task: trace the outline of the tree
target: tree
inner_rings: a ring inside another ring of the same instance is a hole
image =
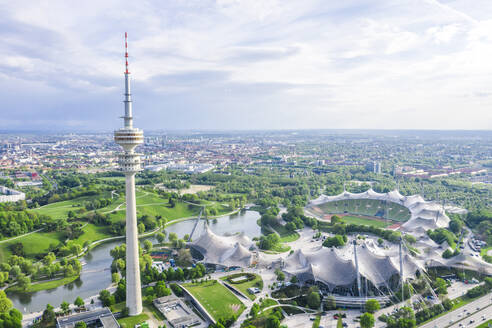
[[[309,293],[307,297],[307,302],[308,306],[312,309],[316,309],[319,308],[321,302],[319,293],[314,291],[310,293]]]
[[[153,244],[152,243],[150,240],[146,239],[143,244],[144,244],[144,248],[147,253],[149,253],[152,249]]]
[[[45,265],[49,265],[55,261],[56,259],[56,257],[54,253],[53,252],[49,252],[43,259],[44,266]]]
[[[342,223],[342,221],[341,217],[337,216],[338,215],[333,215],[330,220],[331,224],[334,225],[338,223]]]
[[[453,256],[453,252],[449,249],[447,249],[443,252],[442,257],[448,259],[446,258],[451,258]]]
[[[85,322],[84,321],[80,321],[75,324],[75,328],[86,328],[87,326]]]
[[[80,307],[84,306],[85,303],[84,302],[81,298],[80,296],[76,298],[74,302],[74,305],[78,306],[76,307]]]
[[[163,233],[159,232],[156,234],[156,238],[159,243],[162,243],[165,239],[165,235]]]
[[[453,233],[458,234],[461,232],[462,228],[462,222],[459,220],[454,219],[450,221],[449,226],[450,229]]]
[[[112,274],[112,282],[116,284],[118,284],[119,280],[120,282],[121,277],[119,273],[117,272],[116,272]]]
[[[294,284],[298,282],[298,280],[297,276],[292,276],[290,280],[290,282]]]
[[[156,296],[159,297],[167,296],[171,294],[171,290],[168,288],[164,282],[165,281],[159,281],[155,286],[154,291],[155,289]]]
[[[105,306],[109,306],[115,303],[115,298],[108,292],[110,291],[103,289],[105,290],[101,290],[99,294],[99,298],[103,304]]]
[[[174,242],[178,240],[178,237],[176,233],[172,232],[170,232],[168,237],[169,241]]]
[[[5,313],[9,311],[12,307],[13,306],[12,302],[9,298],[8,299],[4,290],[0,290],[0,313]]]
[[[69,311],[69,303],[65,301],[63,301],[60,306],[64,313],[65,313]]]
[[[433,285],[433,286],[438,294],[447,294],[447,284],[445,280],[441,278],[437,277],[434,282]]]
[[[266,328],[279,328],[280,326],[280,321],[278,317],[274,315],[271,315],[267,318],[266,323]]]
[[[26,275],[21,273],[18,277],[17,280],[17,284],[21,289],[25,290],[30,286],[31,282],[31,278],[27,276]]]
[[[374,299],[370,299],[366,301],[365,306],[365,310],[370,313],[374,313],[380,309],[380,305],[378,301]]]
[[[49,304],[48,305],[47,303],[46,308],[43,312],[41,320],[45,325],[46,326],[50,325],[50,324],[54,323],[55,319],[54,307]]]
[[[374,327],[375,321],[373,314],[367,312],[360,316],[360,322],[361,328],[370,328]]]
[[[327,296],[325,301],[326,309],[329,310],[335,310],[336,308],[336,301],[334,297],[334,296],[329,295],[331,296]]]
[[[323,246],[326,247],[338,247],[343,246],[346,244],[342,235],[336,235],[333,237],[329,237],[323,242]]]
[[[249,313],[252,318],[256,318],[260,309],[259,305],[256,303],[255,302],[251,308],[250,313]]]
[[[143,223],[139,223],[137,227],[139,235],[140,234],[141,234],[145,232],[145,225]]]

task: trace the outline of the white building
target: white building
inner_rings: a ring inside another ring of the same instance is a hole
[[[0,202],[16,202],[20,200],[25,200],[25,193],[12,189],[8,188],[4,186],[0,186]]]

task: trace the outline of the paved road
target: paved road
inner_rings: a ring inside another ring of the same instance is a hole
[[[440,328],[453,327],[458,327],[460,322],[467,327],[472,314],[478,312],[477,307],[481,309],[487,307],[488,314],[484,311],[479,311],[483,313],[478,316],[485,315],[487,319],[492,318],[492,307],[489,306],[492,304],[492,294],[490,293],[470,303],[434,320],[426,324],[421,326],[421,328],[432,328],[436,327]],[[471,313],[469,315],[466,313]]]
[[[462,327],[476,327],[483,323],[484,322],[492,318],[492,307],[488,305],[488,307],[482,309],[469,317],[458,323],[453,324],[450,328],[459,328],[459,324],[462,324]],[[471,324],[470,321],[474,321]]]

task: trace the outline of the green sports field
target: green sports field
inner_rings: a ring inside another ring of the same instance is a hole
[[[384,228],[394,223],[391,222],[387,223],[386,221],[377,219],[360,217],[352,216],[344,216],[340,219],[345,222],[350,224],[365,225],[372,226],[380,228]]]
[[[223,318],[229,318],[233,315],[239,316],[244,311],[245,307],[234,294],[216,280],[200,283],[188,283],[183,285],[200,303],[210,314],[216,320]]]

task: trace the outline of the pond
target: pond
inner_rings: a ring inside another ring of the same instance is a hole
[[[44,309],[48,303],[58,308],[62,301],[73,303],[78,296],[84,299],[94,295],[98,295],[101,290],[107,288],[111,283],[111,275],[110,266],[112,262],[112,258],[110,255],[110,250],[123,242],[123,239],[98,245],[80,260],[84,264],[80,278],[72,283],[52,289],[31,293],[8,293],[8,297],[12,300],[14,307],[24,313],[28,313],[40,311]],[[261,234],[261,229],[256,222],[260,217],[259,213],[255,211],[243,211],[239,213],[214,219],[209,221],[209,225],[212,231],[220,235],[226,235],[240,232],[244,232],[248,237],[252,238]],[[186,220],[171,225],[166,228],[167,233],[174,232],[181,238],[186,234],[190,234],[197,220]],[[194,234],[193,239],[197,239],[203,230],[204,222],[202,219],[197,227]],[[154,242],[154,237],[148,238]]]

